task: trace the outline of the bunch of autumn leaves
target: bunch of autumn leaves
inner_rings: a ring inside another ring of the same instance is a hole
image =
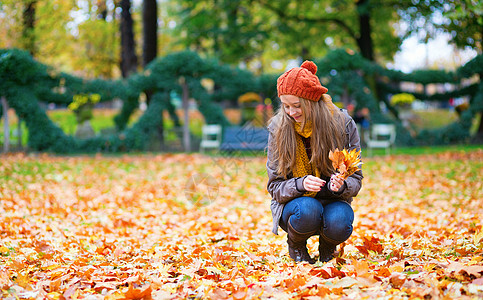
[[[345,180],[346,179],[360,169],[360,165],[362,164],[360,157],[361,150],[358,151],[355,149],[348,151],[344,148],[341,152],[337,147],[333,152],[332,149],[329,153],[329,159],[331,160],[333,168],[340,174],[337,175]]]

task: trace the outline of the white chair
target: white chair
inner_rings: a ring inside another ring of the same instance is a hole
[[[222,126],[220,125],[215,124],[213,125],[203,125],[202,130],[202,139],[200,145],[200,153],[204,153],[206,149],[219,149],[220,145],[221,145],[222,135]]]
[[[384,148],[386,155],[390,153],[391,148],[394,146],[396,135],[396,128],[394,124],[373,124],[369,130],[364,132],[364,136],[365,142],[369,151],[369,156],[372,156],[372,148]]]

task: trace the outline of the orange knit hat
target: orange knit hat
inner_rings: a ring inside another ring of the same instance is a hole
[[[278,78],[277,83],[278,98],[282,95],[294,95],[306,99],[314,101],[319,101],[322,95],[323,94],[327,93],[328,89],[321,85],[319,79],[316,75],[317,67],[314,62],[308,60],[303,62],[300,67],[293,68],[287,71]]]

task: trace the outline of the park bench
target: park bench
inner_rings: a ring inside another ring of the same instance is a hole
[[[394,147],[396,136],[396,128],[394,124],[372,124],[369,130],[364,132],[364,138],[366,145],[368,149],[369,156],[372,156],[372,148],[381,148],[385,149],[386,155],[390,153],[391,148]]]
[[[200,152],[203,153],[208,149],[219,149],[221,144],[222,134],[222,126],[217,124],[210,124],[212,125],[206,124],[208,125],[203,125],[202,130],[202,139],[200,145]]]
[[[222,142],[220,146],[220,150],[225,151],[261,151],[265,150],[268,144],[268,138],[269,134],[268,129],[264,128],[249,126],[237,127],[231,126],[233,127],[225,127],[223,131],[223,135]]]

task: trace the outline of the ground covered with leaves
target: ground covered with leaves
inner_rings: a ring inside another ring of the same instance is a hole
[[[340,250],[341,256],[325,264],[293,263],[287,254],[286,233],[275,236],[271,232],[270,198],[266,190],[265,158],[208,157],[195,154],[121,156],[117,157],[95,156],[65,157],[20,154],[1,156],[0,168],[0,298],[13,299],[222,299],[315,298],[320,296],[337,299],[409,298],[444,299],[460,298],[479,299],[483,298],[483,185],[483,149],[467,152],[449,152],[433,155],[377,157],[363,160],[363,189],[353,203],[355,214],[354,233]],[[317,239],[313,236],[308,243],[312,255],[317,257]]]

